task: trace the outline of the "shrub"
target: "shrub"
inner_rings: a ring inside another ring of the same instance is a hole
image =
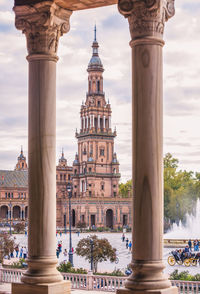
[[[26,267],[27,264],[26,263],[25,259],[21,258],[21,259],[18,260],[20,261],[14,262],[9,266],[12,268],[16,268],[20,269]]]
[[[170,280],[177,280],[192,281],[200,281],[200,274],[197,274],[193,276],[194,275],[189,274],[189,271],[183,271],[179,273],[178,274],[178,270],[174,270],[170,275]]]
[[[57,267],[58,271],[68,273],[86,274],[87,274],[87,270],[83,269],[84,268],[79,268],[77,269],[73,268],[70,262],[64,263],[66,262],[61,262],[63,263],[59,263],[61,264]]]
[[[92,273],[95,275],[112,276],[120,276],[118,277],[126,276],[121,270],[117,269],[112,272],[110,273],[107,272],[101,273],[96,272],[98,273]]]
[[[84,222],[79,221],[76,225],[76,227],[82,229],[82,228],[86,228],[86,223]]]
[[[16,231],[18,233],[26,231],[25,230],[25,224],[23,223],[18,223],[13,226],[14,227],[14,231]]]

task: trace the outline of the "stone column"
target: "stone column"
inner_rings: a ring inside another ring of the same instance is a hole
[[[16,17],[15,25],[17,29],[21,30],[26,35],[28,54],[27,59],[29,63],[29,112],[28,135],[29,178],[29,217],[28,256],[28,269],[23,276],[21,280],[23,284],[12,284],[12,293],[17,294],[30,293],[70,293],[70,287],[69,283],[64,282],[62,277],[56,268],[57,263],[56,252],[56,151],[55,147],[56,143],[56,63],[58,59],[56,53],[60,36],[69,31],[69,19],[72,12],[61,8],[52,1],[45,1],[38,3],[34,0],[32,5],[22,5],[13,7]]]
[[[162,56],[162,48],[164,44],[163,37],[164,25],[167,20],[174,15],[174,0],[119,0],[118,6],[120,13],[124,15],[128,19],[131,37],[130,45],[132,49],[132,70],[133,106],[133,156],[133,181],[134,185],[133,206],[133,250],[131,268],[132,266],[133,273],[128,279],[125,284],[125,289],[116,291],[118,294],[145,293],[178,293],[176,287],[171,287],[171,283],[163,273],[164,266],[162,260],[163,254],[162,250],[163,246],[163,168],[162,164],[163,158],[163,114],[162,97],[163,93],[162,67],[163,63]]]

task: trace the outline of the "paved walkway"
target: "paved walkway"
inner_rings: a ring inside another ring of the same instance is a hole
[[[90,294],[88,293],[95,294],[108,294],[108,292],[99,291],[95,291],[91,290],[92,291],[80,290],[76,290],[72,289],[71,292],[73,294],[88,294],[86,293]],[[3,284],[0,284],[0,294],[10,294],[11,292],[11,284],[7,283]]]

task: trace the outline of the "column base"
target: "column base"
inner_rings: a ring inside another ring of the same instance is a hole
[[[164,289],[150,290],[141,290],[125,289],[118,289],[116,292],[116,294],[149,294],[147,293],[152,294],[178,294],[178,288],[174,286],[172,286],[172,287]]]
[[[12,294],[70,294],[71,292],[71,285],[70,281],[63,281],[61,282],[49,284],[34,284],[16,283],[12,283]]]

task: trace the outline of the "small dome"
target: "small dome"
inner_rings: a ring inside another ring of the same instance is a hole
[[[75,165],[79,163],[78,154],[76,152],[75,159],[73,162],[74,166]]]
[[[92,59],[91,57],[90,61],[88,65],[88,68],[96,66],[100,67],[99,66],[103,68],[103,66],[100,58],[98,57],[100,56],[92,56]]]

